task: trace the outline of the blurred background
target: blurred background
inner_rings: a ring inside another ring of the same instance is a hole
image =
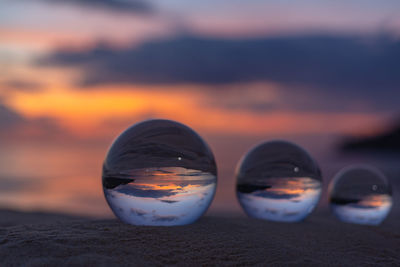
[[[103,217],[113,216],[103,197],[101,181],[102,162],[113,139],[128,126],[145,119],[164,118],[179,121],[193,128],[209,143],[217,159],[219,178],[217,193],[209,212],[241,212],[235,194],[235,166],[245,152],[260,142],[273,139],[285,139],[303,146],[320,164],[325,179],[320,211],[326,206],[326,187],[333,174],[352,163],[366,163],[379,167],[390,179],[396,193],[400,188],[400,2],[396,0],[357,0],[339,1],[317,0],[294,1],[246,0],[205,0],[201,1],[165,0],[0,0],[0,208],[45,211]]]

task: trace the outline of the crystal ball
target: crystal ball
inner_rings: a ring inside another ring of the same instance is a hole
[[[308,153],[300,147],[292,143],[284,141],[271,141],[260,144],[248,152],[239,163],[236,172],[237,181],[236,190],[238,199],[240,204],[248,216],[261,219],[283,222],[297,222],[302,220],[308,216],[318,203],[321,194],[322,182],[322,176],[318,165]]]
[[[114,214],[123,222],[135,225],[153,225],[162,226],[183,225],[192,223],[201,217],[206,211],[211,203],[215,193],[217,180],[217,170],[213,154],[209,147],[199,135],[187,126],[170,120],[149,120],[134,125],[123,132],[113,143],[104,161],[102,179],[103,189],[105,197]]]
[[[332,211],[339,220],[350,223],[370,225],[378,225],[383,222],[391,210],[392,204],[392,194],[391,187],[388,181],[382,173],[374,167],[363,165],[354,165],[340,171],[334,178],[329,187],[329,200]]]

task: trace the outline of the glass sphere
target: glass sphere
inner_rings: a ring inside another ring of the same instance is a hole
[[[149,120],[134,125],[122,133],[114,142],[109,150],[104,162],[102,180],[105,197],[114,214],[125,223],[137,225],[160,225],[164,226],[189,224],[195,221],[203,215],[210,205],[215,193],[217,180],[217,170],[213,154],[208,146],[196,132],[186,126],[176,122],[167,120]]]
[[[341,170],[333,179],[329,187],[329,200],[331,208],[336,217],[342,221],[351,223],[373,225],[378,225],[386,218],[392,207],[392,196],[390,184],[382,173],[373,167],[362,165],[356,165]]]
[[[317,164],[306,151],[294,144],[283,141],[272,141],[260,144],[247,153],[242,159],[237,168],[237,197],[242,207],[248,216],[268,220],[286,222],[294,222],[301,221],[310,214],[317,204],[320,198],[322,185],[322,178],[320,170]]]

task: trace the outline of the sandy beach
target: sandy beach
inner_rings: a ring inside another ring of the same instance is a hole
[[[400,244],[400,235],[399,220],[392,216],[379,227],[364,226],[340,223],[328,213],[317,212],[301,223],[276,223],[253,219],[238,215],[208,215],[191,225],[175,227],[142,227],[123,224],[116,219],[96,220],[63,215],[40,213],[28,213],[3,210],[0,214],[0,257],[2,266],[103,266],[118,265],[123,266],[176,265],[184,266],[193,265],[245,265],[249,266],[282,265],[333,266],[400,265],[400,255],[398,251]]]

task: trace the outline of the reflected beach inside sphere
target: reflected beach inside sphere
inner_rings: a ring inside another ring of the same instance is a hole
[[[347,168],[338,173],[330,185],[330,204],[333,212],[337,218],[344,222],[359,224],[373,225],[377,225],[381,224],[390,212],[392,205],[391,187],[384,175],[377,170],[368,166],[360,165]]]
[[[320,171],[313,159],[301,148],[293,144],[282,141],[273,141],[259,145],[248,153],[243,159],[238,169],[237,180],[237,197],[242,207],[249,216],[261,219],[284,222],[295,222],[300,221],[307,217],[313,210],[318,203],[321,194],[322,184],[322,179]]]
[[[208,208],[215,194],[217,178],[214,158],[209,148],[199,136],[189,128],[176,122],[164,120],[152,120],[137,124],[125,131],[113,144],[105,161],[103,169],[103,189],[107,201],[116,216],[124,222],[137,225],[161,225],[165,226],[189,224],[197,220]]]

